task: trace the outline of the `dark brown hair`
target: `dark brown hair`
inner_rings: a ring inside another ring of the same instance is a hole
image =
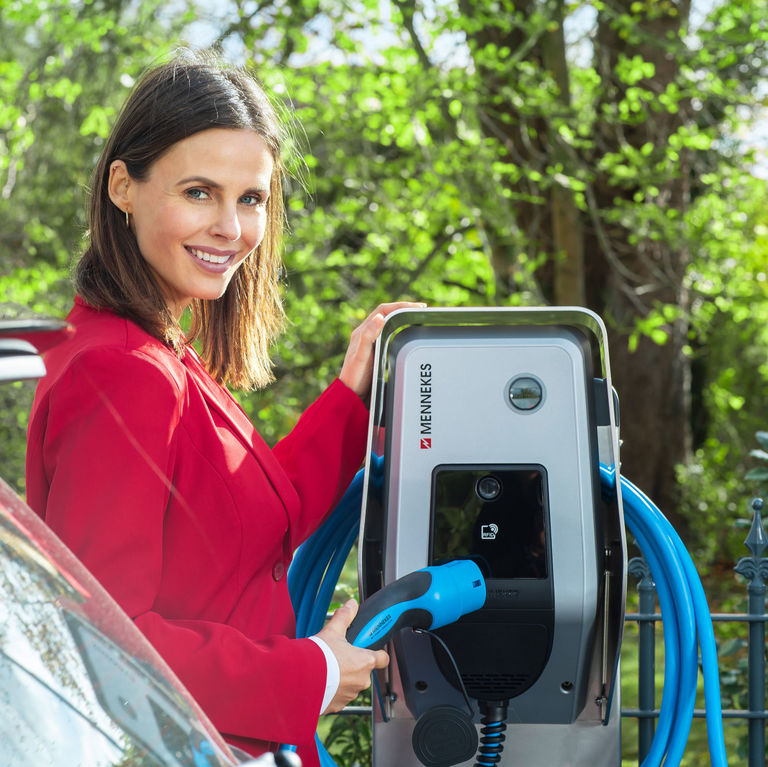
[[[93,173],[88,211],[89,245],[75,268],[75,288],[89,305],[109,309],[136,322],[149,333],[180,353],[184,344],[200,338],[204,360],[215,380],[241,388],[266,385],[272,378],[269,347],[282,326],[284,317],[279,291],[280,248],[284,223],[281,150],[283,130],[270,100],[251,74],[242,69],[228,66],[206,54],[186,52],[148,71],[135,86],[120,114]],[[222,296],[215,300],[193,300],[191,329],[186,339],[167,305],[161,290],[140,250],[134,233],[126,226],[125,215],[110,199],[108,189],[110,166],[116,160],[123,160],[132,179],[145,180],[153,163],[179,141],[211,127],[254,130],[266,143],[275,161],[267,204],[267,227],[261,244],[239,267]]]

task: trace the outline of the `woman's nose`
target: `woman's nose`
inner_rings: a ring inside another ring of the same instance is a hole
[[[217,210],[217,214],[215,219],[211,228],[212,233],[234,242],[240,239],[242,231],[236,206],[222,205]]]

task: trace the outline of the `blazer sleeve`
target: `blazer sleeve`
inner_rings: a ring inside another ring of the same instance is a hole
[[[298,515],[291,519],[290,543],[293,551],[317,528],[343,495],[362,463],[366,444],[369,413],[359,396],[337,378],[317,400],[304,412],[291,433],[275,445],[273,453],[290,479],[300,499]]]
[[[101,349],[81,353],[51,389],[43,446],[44,467],[49,485],[44,512],[46,522],[67,544],[135,622],[198,701],[219,730],[233,735],[275,742],[312,742],[325,684],[325,660],[321,649],[311,640],[298,640],[279,635],[255,641],[227,624],[201,620],[169,620],[152,609],[158,593],[163,560],[163,519],[173,488],[173,472],[179,424],[186,397],[184,380],[155,360],[136,351]]]

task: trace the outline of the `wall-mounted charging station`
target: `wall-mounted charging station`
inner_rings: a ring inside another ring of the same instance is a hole
[[[604,500],[598,472],[599,462],[618,472],[618,408],[611,384],[605,328],[597,315],[581,308],[403,309],[388,317],[377,346],[371,413],[369,459],[364,482],[359,553],[360,591],[363,599],[410,572],[456,559],[473,559],[486,578],[486,606],[430,634],[403,629],[392,639],[391,666],[376,675],[373,758],[376,767],[433,767],[473,763],[480,720],[503,716],[508,724],[501,765],[619,765],[618,658],[624,611],[626,551],[620,494]]]

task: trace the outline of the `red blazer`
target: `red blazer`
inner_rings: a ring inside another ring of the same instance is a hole
[[[46,353],[47,374],[37,388],[28,434],[27,501],[97,577],[158,650],[229,741],[255,755],[280,742],[304,744],[300,751],[306,767],[318,763],[313,741],[325,685],[325,661],[321,649],[308,639],[295,639],[295,620],[284,577],[295,548],[316,528],[346,488],[363,459],[368,410],[351,390],[337,379],[303,415],[292,433],[270,450],[230,394],[210,378],[193,350],[188,349],[182,359],[133,323],[106,311],[96,311],[78,300],[68,319],[76,328],[74,339]]]

